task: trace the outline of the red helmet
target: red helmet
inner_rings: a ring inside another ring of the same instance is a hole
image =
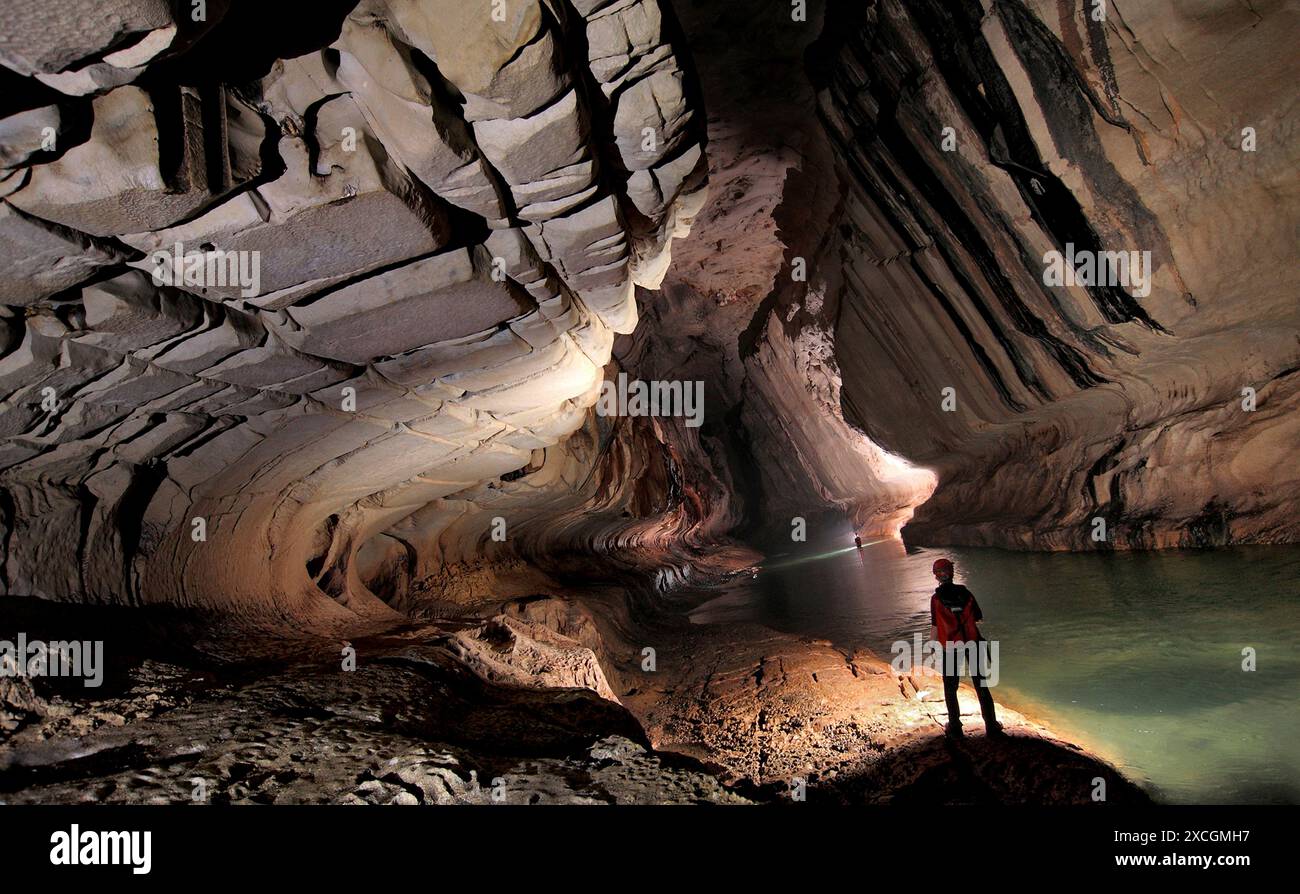
[[[943,572],[952,573],[954,566],[952,562],[946,558],[940,558],[933,563],[932,572],[937,575]]]

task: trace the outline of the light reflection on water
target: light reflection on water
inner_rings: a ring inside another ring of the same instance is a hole
[[[959,580],[974,591],[986,616],[983,633],[1002,642],[998,700],[1044,721],[1120,763],[1129,774],[1153,786],[1160,799],[1180,803],[1300,803],[1300,546],[1248,547],[1215,550],[1101,554],[1023,553],[989,549],[948,548],[907,552],[898,539],[853,548],[851,537],[827,544],[797,544],[785,555],[771,556],[756,580],[741,579],[691,614],[695,622],[755,621],[783,631],[826,639],[845,647],[868,648],[888,661],[891,643],[927,631],[932,561],[943,554],[956,560]],[[1257,671],[1242,672],[1242,648],[1256,649]]]

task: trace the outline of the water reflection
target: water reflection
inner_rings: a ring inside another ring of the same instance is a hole
[[[1066,734],[1096,745],[1173,802],[1295,801],[1300,790],[1300,717],[1295,698],[1300,666],[1300,546],[1147,553],[1087,554],[1018,553],[988,549],[906,550],[898,539],[853,548],[851,533],[771,556],[755,580],[741,579],[691,614],[696,622],[752,621],[852,648],[867,648],[888,659],[892,642],[928,630],[933,560],[943,554],[957,561],[957,579],[973,589],[985,613],[984,635],[1002,641],[999,700],[1044,718]],[[1243,648],[1255,649],[1257,670],[1242,671]]]

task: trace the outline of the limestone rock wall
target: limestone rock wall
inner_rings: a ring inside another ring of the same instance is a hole
[[[1142,547],[1295,540],[1300,478],[1289,459],[1300,437],[1300,309],[1294,274],[1298,156],[1294,53],[1287,51],[1300,31],[1300,13],[1292,3],[1108,3],[1100,21],[1082,4],[1042,0],[884,1],[834,7],[823,39],[811,54],[820,113],[834,144],[844,196],[833,259],[842,272],[843,290],[835,334],[846,416],[880,444],[938,473],[940,485],[907,530],[914,539],[1040,548]],[[1150,289],[1044,285],[1044,255],[1071,245],[1080,250],[1150,252]],[[942,389],[954,388],[957,409],[944,412]],[[1105,520],[1107,540],[1093,541],[1094,519]]]
[[[1103,21],[1092,18],[1095,5],[1061,0],[875,0],[814,5],[804,24],[780,4],[682,12],[697,50],[705,93],[728,112],[710,124],[713,196],[676,260],[665,295],[689,321],[697,315],[717,322],[698,334],[734,407],[751,476],[738,475],[751,525],[788,536],[790,517],[830,509],[849,515],[864,533],[898,528],[912,541],[1048,549],[1146,548],[1296,540],[1300,479],[1289,458],[1300,438],[1300,312],[1293,261],[1298,212],[1294,43],[1300,24],[1294,3],[1107,2]],[[1080,251],[1150,252],[1150,289],[1046,284],[1044,256],[1069,246]]]
[[[684,236],[704,197],[703,117],[681,41],[656,0],[522,0],[494,7],[451,0],[374,0],[316,5],[308,18],[250,3],[210,4],[206,22],[184,21],[169,3],[121,0],[95,18],[64,4],[8,3],[0,14],[5,95],[0,134],[0,251],[4,354],[0,361],[0,523],[4,593],[49,599],[128,604],[165,602],[226,611],[253,622],[322,630],[396,615],[366,587],[354,557],[365,546],[367,572],[385,564],[374,539],[445,510],[447,499],[501,478],[562,468],[576,447],[554,448],[586,423],[616,336],[637,325],[636,287],[660,284],[674,238]]]
[[[521,564],[583,575],[631,570],[675,583],[727,532],[788,531],[790,517],[841,512],[863,533],[1031,548],[1116,548],[1294,540],[1300,313],[1292,277],[1297,205],[1292,3],[1107,3],[1105,20],[1066,0],[878,0],[816,4],[802,22],[782,3],[679,3],[680,21],[663,0],[321,0],[308,15],[246,2],[210,3],[201,21],[173,3],[115,0],[88,17],[72,3],[15,1],[0,11],[0,576],[5,594],[112,604],[169,603],[223,611],[251,623],[318,631],[392,620],[417,606],[479,599]],[[621,369],[646,378],[704,381],[705,423],[596,417],[599,382]],[[1046,284],[1044,255],[1064,249],[1150,252],[1150,288]]]

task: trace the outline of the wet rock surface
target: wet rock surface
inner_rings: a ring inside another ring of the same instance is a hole
[[[1098,777],[1107,782],[1107,804],[1148,803],[1150,799],[1107,765],[1017,713],[1000,710],[1009,737],[989,743],[980,732],[974,694],[964,689],[960,700],[971,736],[957,744],[942,737],[944,713],[939,678],[895,674],[878,659],[748,626],[694,625],[675,613],[647,619],[636,632],[643,640],[667,644],[648,673],[637,650],[601,635],[612,612],[553,597],[538,596],[500,616],[448,625],[410,626],[355,641],[355,669],[346,670],[343,650],[318,642],[298,642],[294,659],[285,662],[283,640],[260,643],[267,657],[245,665],[143,658],[114,674],[106,691],[49,688],[39,681],[5,679],[0,743],[0,799],[7,803],[649,804],[653,803],[1020,804],[1088,804]],[[606,682],[602,662],[621,691]]]
[[[987,740],[974,691],[966,682],[958,692],[966,738],[946,741],[942,678],[930,671],[897,672],[874,655],[861,651],[848,654],[826,642],[780,634],[756,625],[691,624],[657,640],[673,644],[658,655],[658,673],[640,675],[641,684],[622,699],[640,717],[655,746],[693,755],[722,766],[724,779],[757,785],[778,799],[791,799],[800,790],[810,803],[863,804],[1094,804],[1095,779],[1105,779],[1108,803],[1149,803],[1150,798],[1111,766],[1037,722],[1001,705],[997,712],[1007,737]]]

